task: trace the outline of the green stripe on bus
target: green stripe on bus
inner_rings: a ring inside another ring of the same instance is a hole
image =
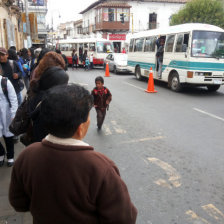
[[[167,67],[175,68],[180,69],[188,70],[205,71],[224,71],[224,63],[220,63],[202,62],[194,62],[180,61],[174,60],[170,62],[168,66],[167,65],[163,65],[163,70]],[[141,68],[146,69],[150,69],[151,66],[154,70],[155,68],[155,63],[147,63],[135,61],[128,61],[128,66],[136,67],[134,66],[139,65],[140,65]]]

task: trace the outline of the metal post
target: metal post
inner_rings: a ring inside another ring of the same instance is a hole
[[[28,8],[28,0],[25,0],[25,6],[26,20],[26,28],[27,38],[27,42],[28,48],[32,46],[31,40],[30,27],[29,17]]]
[[[132,21],[132,35],[134,31],[133,16],[133,13],[131,13]]]

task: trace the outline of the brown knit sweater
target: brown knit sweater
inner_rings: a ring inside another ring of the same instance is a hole
[[[127,187],[120,177],[118,169],[112,161],[102,154],[94,151],[91,146],[74,146],[54,144],[45,139],[40,143],[36,143],[31,145],[24,150],[17,159],[13,168],[9,193],[9,199],[12,206],[18,211],[22,212],[29,211],[32,213],[35,224],[129,224],[134,224],[136,220],[137,210],[131,202]]]

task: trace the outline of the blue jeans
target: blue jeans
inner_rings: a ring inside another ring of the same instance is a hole
[[[28,92],[30,81],[30,77],[27,75],[26,74],[23,78],[26,89]]]
[[[19,93],[17,93],[18,106],[21,105],[22,101],[23,101],[22,94],[20,91]]]

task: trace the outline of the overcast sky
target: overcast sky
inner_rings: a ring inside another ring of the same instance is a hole
[[[51,28],[52,22],[52,17],[53,19],[53,24],[55,28],[59,23],[75,20],[81,19],[81,15],[78,13],[80,12],[88,7],[88,6],[97,1],[98,0],[48,0],[48,11],[46,19],[48,25],[50,25]],[[60,14],[60,19],[59,17]]]

